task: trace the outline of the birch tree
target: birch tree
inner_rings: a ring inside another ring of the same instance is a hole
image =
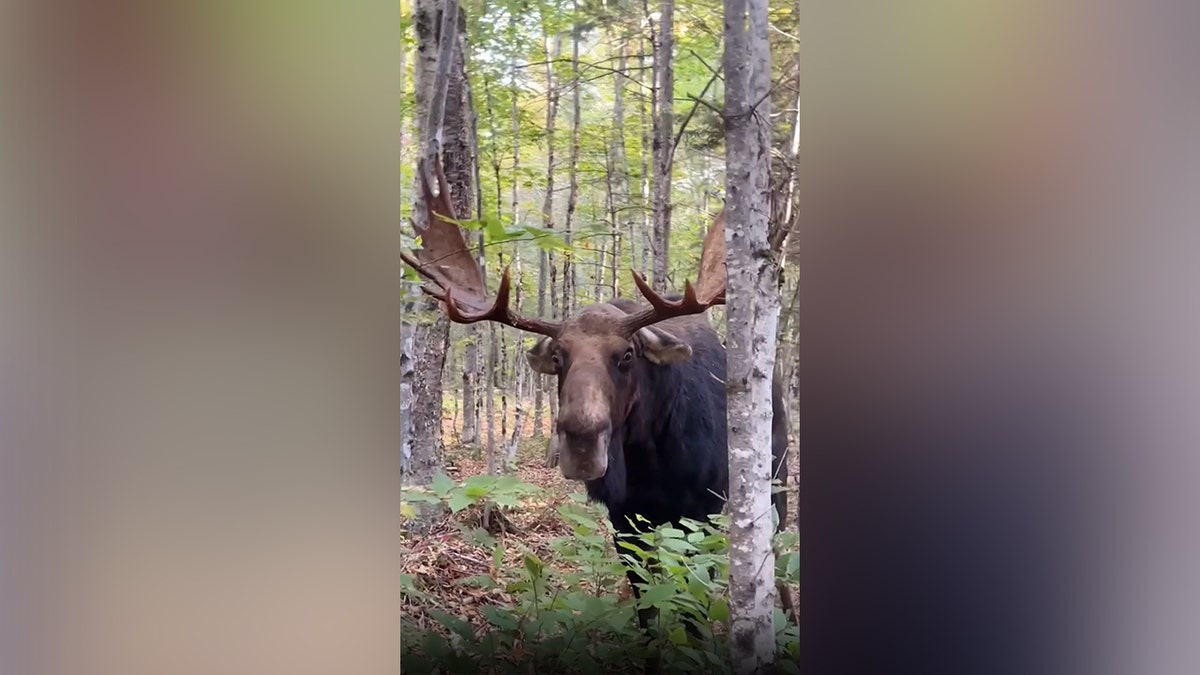
[[[727,217],[727,379],[730,480],[730,575],[731,649],[736,673],[762,673],[775,657],[774,615],[775,599],[771,485],[772,389],[779,308],[778,271],[769,247],[768,231],[771,129],[769,99],[771,73],[766,0],[725,0],[724,36],[726,181]]]
[[[470,99],[459,36],[460,17],[456,0],[419,0],[414,6],[414,22],[417,39],[417,56],[414,75],[420,155],[430,163],[445,160],[445,173],[452,190],[455,212],[466,216],[472,212],[472,157],[469,121]],[[408,380],[402,391],[411,393],[403,399],[407,410],[402,412],[402,477],[407,484],[425,485],[443,468],[441,426],[442,412],[442,378],[448,346],[448,322],[433,300],[413,297],[405,316],[414,326],[402,344],[402,376]],[[426,215],[421,191],[414,188],[412,218],[423,229]]]
[[[552,64],[560,52],[560,37],[556,35],[552,38],[548,32],[545,36],[546,50],[545,54],[546,66],[546,115],[545,132],[547,153],[546,164],[546,185],[542,213],[543,227],[549,229],[553,227],[553,197],[555,186],[555,145],[554,140],[559,94]],[[551,317],[553,317],[556,304],[554,293],[555,283],[555,263],[550,253],[543,249],[539,253],[538,316],[545,316],[547,295],[549,293]],[[540,432],[541,428],[543,399],[549,378],[539,374],[536,398],[535,426]],[[553,425],[557,399],[553,396],[549,396],[551,411],[551,424]]]
[[[666,291],[670,245],[672,165],[673,161],[672,138],[674,131],[674,0],[661,0],[659,23],[654,48],[656,111],[653,142],[654,162],[653,236],[654,242],[653,276],[652,283],[654,289],[660,293]]]

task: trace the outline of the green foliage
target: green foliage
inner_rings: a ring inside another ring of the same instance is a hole
[[[426,614],[439,625],[437,630],[422,630],[405,621],[402,636],[404,668],[412,672],[431,672],[434,664],[450,672],[601,672],[614,664],[640,663],[652,654],[661,654],[662,673],[691,672],[702,666],[707,672],[731,672],[726,635],[728,618],[728,517],[718,515],[704,522],[686,520],[677,527],[641,528],[641,533],[620,541],[621,555],[617,556],[605,525],[578,495],[574,501],[557,507],[558,514],[573,532],[549,542],[550,557],[521,545],[521,557],[503,568],[504,575],[471,577],[460,582],[485,588],[504,588],[513,601],[481,607],[487,626],[479,629],[439,608],[426,605]],[[405,500],[440,501],[457,510],[486,501],[515,504],[519,498],[545,494],[544,489],[504,476],[473,476],[459,484],[440,474],[427,488],[406,493]],[[776,626],[781,672],[795,672],[788,660],[798,654],[798,630],[777,611]],[[505,560],[505,545],[480,529],[464,534],[471,544],[490,551],[497,571]],[[798,583],[798,561],[791,551],[777,557],[777,575],[792,584]],[[626,565],[639,576],[640,599],[621,599],[617,591],[626,577]],[[659,611],[648,638],[637,625],[637,608],[655,608]],[[402,579],[402,594],[412,603],[429,599],[411,577]],[[793,533],[776,534],[777,551],[794,546],[798,537]],[[688,633],[689,621],[699,635]]]

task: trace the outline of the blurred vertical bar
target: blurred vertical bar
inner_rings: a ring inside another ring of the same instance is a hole
[[[395,4],[217,0],[209,2],[51,0],[2,3],[0,22],[3,78],[0,284],[0,537],[0,671],[16,673],[386,672],[397,667],[398,359],[399,83],[399,9]]]
[[[1196,3],[904,0],[886,3],[804,3],[802,10],[802,173],[800,398],[801,664],[803,673],[1040,674],[1192,673],[1197,669],[1198,545],[1200,346],[1200,212]]]

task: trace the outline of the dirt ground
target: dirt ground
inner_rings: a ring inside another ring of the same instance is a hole
[[[481,611],[482,606],[513,601],[503,588],[486,589],[460,582],[478,575],[488,575],[499,579],[515,577],[506,570],[521,566],[521,546],[531,549],[552,568],[556,564],[549,543],[556,538],[570,535],[573,531],[556,510],[564,503],[583,500],[582,484],[565,480],[556,468],[547,468],[544,457],[549,429],[547,420],[540,438],[535,435],[531,424],[525,423],[514,475],[521,480],[544,488],[548,492],[545,498],[523,500],[518,508],[503,508],[503,519],[513,526],[511,532],[493,530],[493,535],[504,544],[505,554],[500,569],[495,569],[491,551],[463,539],[461,524],[474,528],[482,524],[482,508],[470,507],[456,514],[446,514],[427,534],[420,536],[402,535],[403,557],[400,574],[409,575],[428,599],[405,598],[403,608],[404,620],[421,629],[433,628],[435,623],[423,610],[433,607],[468,621],[479,629],[488,624]],[[487,461],[480,449],[459,445],[451,416],[447,415],[443,428],[446,444],[446,474],[456,481],[487,472]],[[789,490],[788,529],[795,529],[795,487],[798,476],[798,459],[794,451],[789,458]],[[589,505],[597,520],[607,526],[605,512],[597,505]],[[513,423],[511,410],[506,428],[511,435]],[[625,597],[630,591],[624,583],[619,591]],[[499,435],[500,426],[497,414],[495,433]]]

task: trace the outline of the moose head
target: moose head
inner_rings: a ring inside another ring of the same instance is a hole
[[[717,217],[705,237],[697,285],[687,282],[682,298],[668,299],[656,293],[636,270],[631,276],[649,306],[623,299],[593,304],[558,322],[520,315],[509,308],[511,288],[509,268],[504,269],[494,300],[486,292],[481,269],[454,220],[447,184],[439,166],[434,168],[440,192],[432,194],[424,165],[419,170],[421,188],[428,214],[427,225],[416,230],[422,245],[410,255],[402,253],[403,259],[428,282],[421,290],[442,302],[446,315],[454,322],[465,324],[488,320],[544,336],[526,354],[530,366],[539,373],[557,375],[559,403],[557,430],[561,472],[567,480],[593,480],[604,476],[608,468],[610,446],[638,400],[638,382],[648,368],[665,367],[689,358],[692,350],[685,337],[658,324],[668,319],[704,313],[709,307],[724,304],[725,276],[724,212]]]

